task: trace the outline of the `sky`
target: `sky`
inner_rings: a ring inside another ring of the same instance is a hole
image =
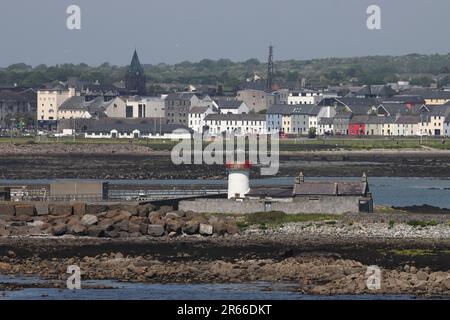
[[[235,61],[244,61],[251,58],[267,61],[269,43],[273,45],[275,60],[323,58],[328,57],[348,57],[372,55],[399,55],[413,53],[433,54],[438,53],[445,54],[450,52],[450,18],[450,0],[444,0],[125,0],[0,0],[0,66],[4,67],[14,63],[22,62],[35,66],[40,64],[85,63],[95,66],[105,62],[118,65],[129,65],[134,48],[138,50],[141,62],[146,64],[169,63],[226,58]],[[66,11],[69,5],[78,5],[81,11],[81,30],[69,30],[65,22],[69,17]],[[370,5],[378,5],[381,10],[381,29],[369,30],[366,23],[369,16],[366,11]]]

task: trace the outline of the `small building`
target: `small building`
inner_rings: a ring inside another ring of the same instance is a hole
[[[209,130],[209,134],[215,136],[225,134],[234,134],[238,135],[255,134],[267,134],[266,123],[266,116],[262,114],[210,114],[205,117],[205,123]]]
[[[263,187],[251,188],[244,196],[241,194],[235,198],[224,199],[201,199],[181,201],[179,204],[179,209],[185,211],[192,211],[202,213],[209,212],[207,213],[241,214],[277,211],[289,214],[334,214],[355,213],[360,212],[369,213],[373,213],[373,198],[370,192],[368,180],[365,174],[359,180],[317,181],[305,181],[303,174],[302,172],[296,179],[294,185],[289,187]]]

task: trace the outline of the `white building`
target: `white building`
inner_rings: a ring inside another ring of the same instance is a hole
[[[287,103],[290,105],[308,104],[309,105],[317,104],[323,97],[321,92],[311,91],[301,91],[299,92],[291,92],[287,98]]]
[[[221,114],[243,114],[251,112],[247,105],[243,101],[235,100],[216,100],[217,104]]]
[[[450,105],[440,105],[431,107],[431,112],[427,113],[423,113],[420,115],[419,130],[419,135],[424,136],[445,136],[445,123],[446,119],[450,114]]]
[[[291,105],[281,104],[279,105],[271,105],[267,111],[266,115],[267,127],[268,133],[281,133],[303,135],[307,134],[309,129],[309,121],[311,110],[314,106],[298,105]]]
[[[198,133],[203,133],[205,125],[206,125],[205,120],[205,118],[207,115],[215,113],[213,109],[213,107],[203,107],[199,106],[197,107],[192,107],[190,111],[189,112],[189,118],[188,122],[189,124],[189,128]]]
[[[205,117],[205,121],[206,125],[209,129],[208,134],[215,136],[223,134],[230,134],[232,133],[237,135],[254,134],[267,134],[266,121],[266,116],[261,114],[211,114]]]
[[[58,86],[51,89],[42,89],[37,91],[37,119],[41,125],[51,125],[55,123],[58,119],[58,115],[59,107],[68,99],[75,96],[79,96],[79,92],[76,91],[75,88],[71,88],[67,89],[62,86]]]
[[[126,100],[125,118],[161,118],[165,116],[165,100],[161,98],[157,97],[148,97],[134,96]]]

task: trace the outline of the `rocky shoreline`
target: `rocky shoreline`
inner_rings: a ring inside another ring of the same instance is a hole
[[[213,215],[194,215],[167,207],[156,208],[150,205],[111,208],[86,206],[80,215],[80,206],[73,205],[69,216],[51,215],[59,211],[52,207],[47,216],[31,216],[14,221],[14,216],[6,223],[9,234],[0,238],[0,275],[32,275],[47,279],[50,286],[64,287],[68,265],[79,265],[83,279],[97,280],[108,279],[130,282],[159,283],[239,283],[259,281],[272,282],[289,282],[299,293],[319,295],[362,294],[383,294],[450,297],[450,227],[448,214],[391,213],[351,214],[320,220],[286,223],[271,226],[255,224],[238,229],[242,217],[217,217]],[[368,268],[376,264],[381,270],[381,289],[375,291],[367,288]],[[0,284],[0,291],[21,289],[20,285]],[[157,236],[148,232],[156,224],[163,232]],[[100,237],[98,226],[110,225]],[[199,231],[202,224],[208,226],[208,234]],[[58,234],[62,225],[66,225],[65,234]]]
[[[123,144],[76,145],[64,144],[9,145],[3,144],[0,148],[0,179],[139,179],[222,179],[226,177],[223,165],[173,165],[169,151],[155,151],[143,145]],[[450,174],[450,167],[447,165],[450,159],[450,151],[428,150],[401,150],[396,151],[386,150],[356,151],[320,151],[280,152],[280,167],[277,177],[296,176],[300,170],[308,172],[308,176],[360,176],[365,170],[369,176],[428,177],[438,177],[447,178]],[[257,167],[252,172],[252,177],[259,178],[260,173]]]

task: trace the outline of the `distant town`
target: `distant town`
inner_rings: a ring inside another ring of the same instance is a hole
[[[225,91],[223,85],[211,86],[189,84],[181,91],[178,86],[167,87],[162,93],[150,95],[148,91],[148,80],[136,51],[122,81],[109,85],[104,85],[98,81],[92,82],[79,80],[78,78],[58,79],[39,87],[23,87],[16,84],[0,84],[0,123],[3,135],[31,135],[80,136],[87,138],[116,138],[139,139],[179,138],[188,137],[195,132],[211,137],[233,134],[239,135],[254,134],[279,134],[282,138],[299,137],[333,136],[438,137],[450,136],[450,87],[439,85],[427,87],[404,81],[383,84],[311,86],[307,86],[305,79],[290,87],[281,87],[274,74],[273,48],[271,46],[267,66],[267,71],[264,75],[255,73],[231,90]]]

